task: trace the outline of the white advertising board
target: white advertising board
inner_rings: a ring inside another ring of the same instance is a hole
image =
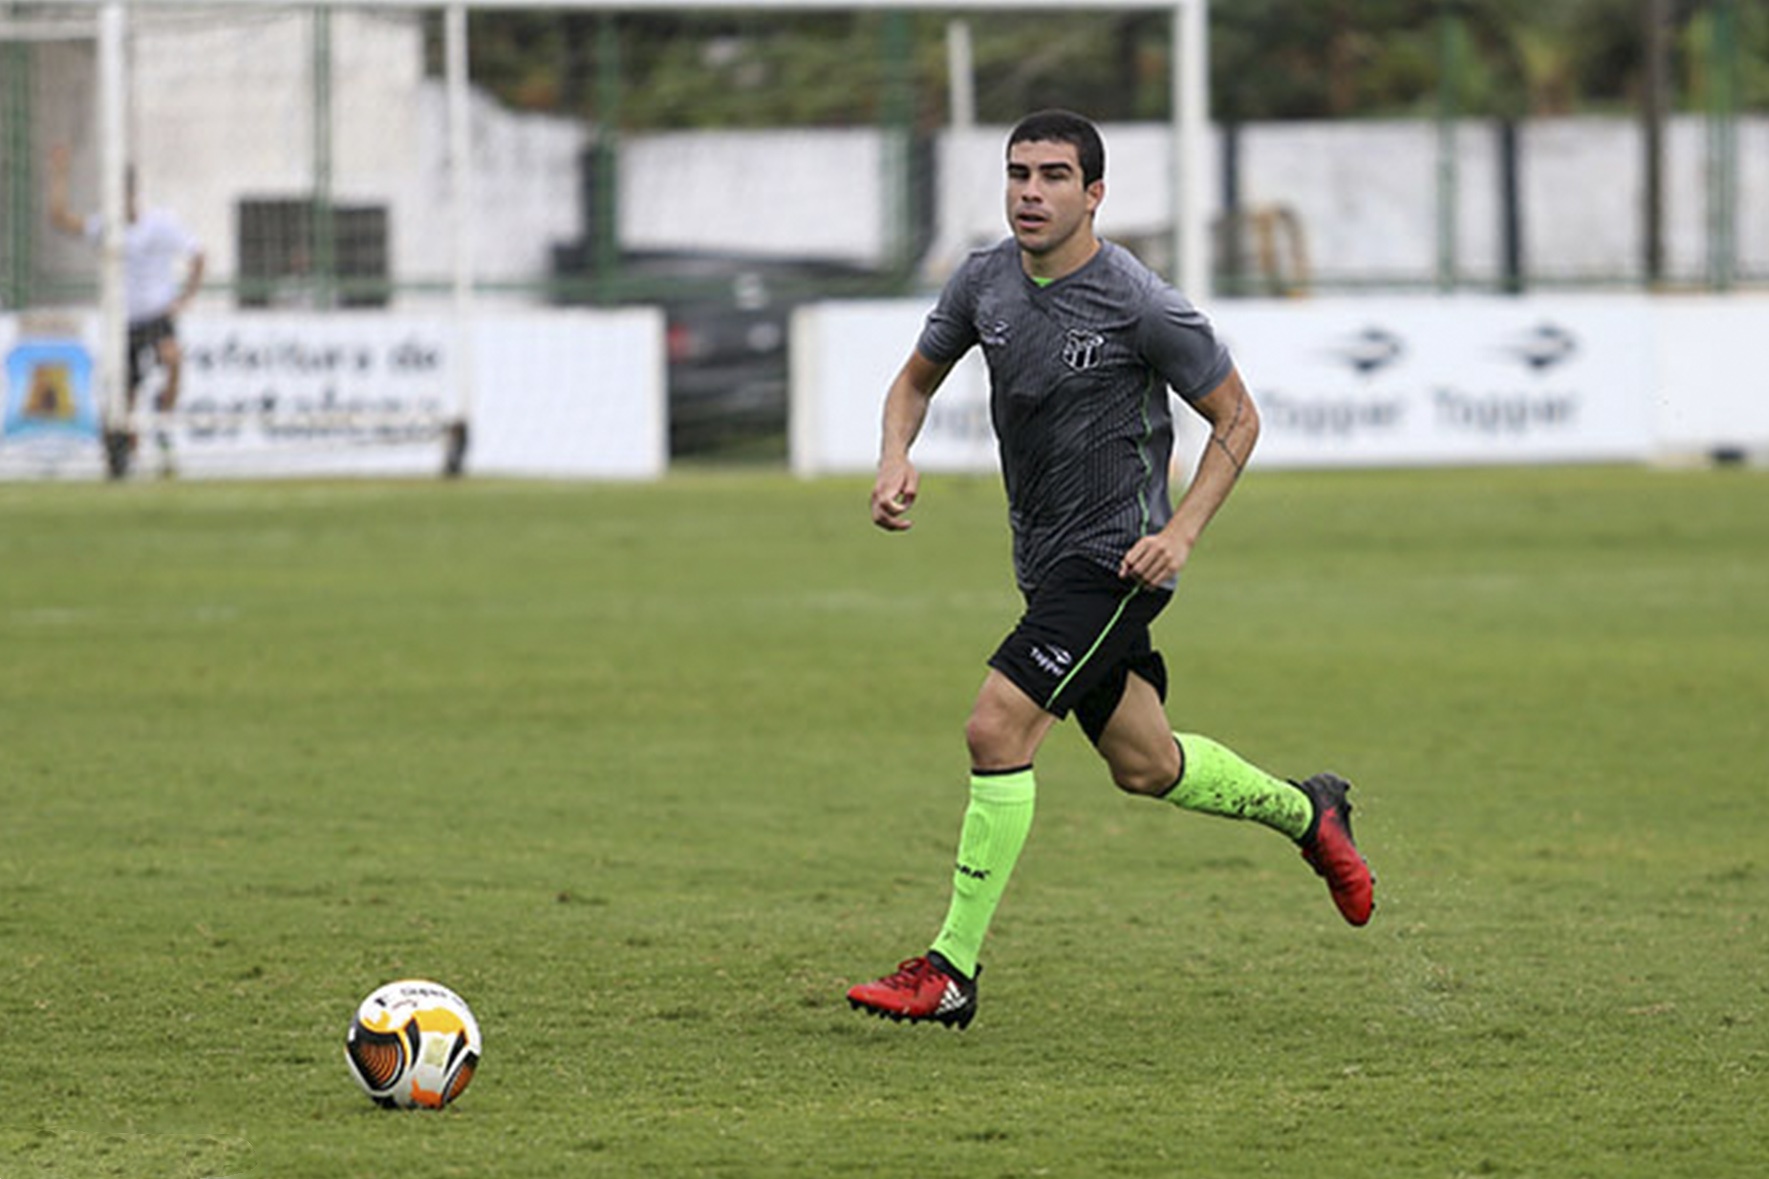
[[[1655,351],[1649,298],[1600,296],[1555,298],[1457,298],[1222,301],[1211,314],[1256,395],[1265,422],[1255,464],[1271,467],[1609,461],[1642,460],[1654,455],[1653,375]],[[793,362],[793,468],[801,474],[867,471],[876,463],[880,411],[885,390],[916,339],[931,300],[876,302],[804,307],[795,323]],[[915,457],[926,471],[991,471],[997,466],[988,424],[986,378],[974,350],[937,395]],[[1196,445],[1198,435],[1182,415],[1179,446]]]
[[[668,443],[665,320],[659,308],[637,307],[622,310],[525,313],[480,318],[475,339],[476,397],[470,413],[473,435],[466,462],[471,474],[581,478],[646,479],[662,477],[668,466]]]
[[[1670,458],[1725,450],[1760,458],[1769,455],[1769,368],[1760,359],[1769,334],[1769,299],[1761,296],[1705,296],[1656,299],[1653,306],[1658,358],[1653,392],[1657,431],[1663,453]]]
[[[449,317],[370,313],[195,313],[178,326],[186,360],[177,412],[165,424],[182,477],[385,476],[441,474],[447,429],[463,417],[471,427],[466,470],[495,475],[619,478],[658,478],[668,465],[662,312],[650,307],[611,311],[542,311],[478,316],[464,340]],[[103,472],[98,437],[80,399],[57,392],[89,381],[62,358],[91,350],[97,334],[95,315],[58,316],[56,339],[0,317],[0,351],[6,360],[5,404],[28,410],[33,398],[61,414],[12,412],[0,440],[0,475],[99,477]],[[145,405],[159,385],[155,373],[141,395]],[[462,365],[471,365],[471,385],[459,380]],[[151,470],[145,443],[136,465]]]
[[[1223,302],[1211,314],[1260,405],[1263,429],[1254,463],[1266,466],[1400,465],[1643,460],[1653,453],[1650,394],[1653,359],[1649,302],[1645,297],[1457,298]]]
[[[882,405],[887,388],[913,347],[932,302],[894,301],[829,302],[799,308],[794,316],[791,341],[790,448],[794,472],[803,475],[871,470],[877,463]],[[985,370],[979,353],[972,351],[950,373],[933,402],[914,451],[917,465],[929,472],[991,471],[998,466],[989,410]]]
[[[453,367],[461,359],[446,318],[319,313],[252,313],[187,315],[178,327],[185,360],[182,387],[171,434],[181,471],[190,478],[222,473],[284,476],[429,474],[439,472],[442,434],[457,414]]]

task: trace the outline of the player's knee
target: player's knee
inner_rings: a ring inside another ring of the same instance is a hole
[[[1028,763],[1037,745],[1037,738],[1034,732],[1028,729],[1026,719],[1007,706],[985,694],[974,707],[965,725],[965,738],[973,766],[993,768]]]
[[[984,766],[996,764],[999,760],[1005,743],[1006,727],[999,716],[982,707],[978,707],[972,711],[965,725],[965,738],[972,764]]]

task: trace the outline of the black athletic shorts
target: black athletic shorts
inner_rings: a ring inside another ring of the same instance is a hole
[[[1125,690],[1127,673],[1134,672],[1153,686],[1164,702],[1168,682],[1162,656],[1152,648],[1149,626],[1171,599],[1170,591],[1146,589],[1085,558],[1071,558],[1060,563],[1028,597],[1025,614],[987,662],[1047,711],[1063,719],[1073,710],[1090,740],[1097,743]]]
[[[158,345],[163,340],[176,338],[174,323],[169,315],[163,315],[131,324],[128,328],[128,387],[133,390],[139,387],[149,367],[158,363]]]

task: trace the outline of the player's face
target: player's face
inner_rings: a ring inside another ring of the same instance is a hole
[[[1092,217],[1104,194],[1103,180],[1084,185],[1076,146],[1062,142],[1027,141],[1014,144],[1008,152],[1006,206],[1008,220],[1017,243],[1037,272],[1045,273],[1087,260],[1093,249]]]

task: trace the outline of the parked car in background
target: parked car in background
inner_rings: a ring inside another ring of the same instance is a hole
[[[787,432],[790,323],[795,306],[818,299],[884,294],[895,289],[883,275],[860,267],[819,260],[758,258],[712,254],[622,254],[616,275],[582,280],[581,247],[574,245],[555,249],[555,274],[580,279],[562,287],[562,301],[659,305],[666,315],[670,456],[689,457],[735,453],[760,457],[785,457]]]

